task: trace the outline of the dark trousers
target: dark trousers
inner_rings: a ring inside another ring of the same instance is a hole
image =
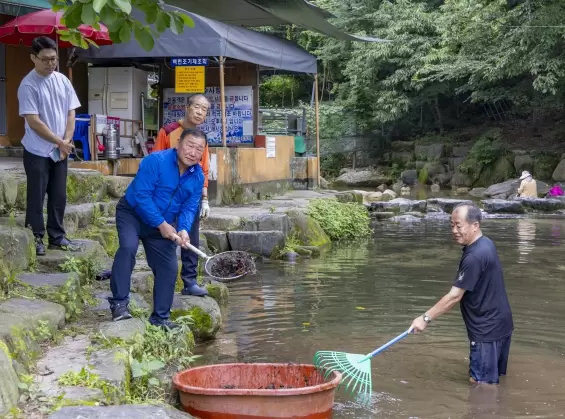
[[[198,256],[190,250],[181,248],[181,258],[182,262],[181,277],[184,284],[184,288],[188,288],[197,283]],[[191,244],[198,248],[199,244],[200,207],[199,207],[190,231],[189,236]]]
[[[67,159],[55,163],[51,158],[38,156],[24,149],[23,163],[27,179],[27,189],[26,193],[27,199],[25,225],[31,228],[35,237],[41,239],[45,236],[45,224],[43,210],[45,195],[48,194],[47,209],[47,231],[50,244],[58,244],[65,236],[63,221],[66,204],[66,192],[68,163]]]
[[[136,261],[136,256],[140,239],[144,247],[148,264],[154,275],[153,298],[153,311],[149,320],[153,323],[158,323],[169,318],[174,294],[174,290],[178,269],[176,250],[176,245],[173,241],[163,238],[158,229],[150,227],[142,221],[123,197],[119,202],[116,209],[116,224],[119,242],[119,248],[114,259],[110,284],[113,297],[108,299],[110,303],[125,304],[129,303],[129,298],[131,283],[131,277]]]

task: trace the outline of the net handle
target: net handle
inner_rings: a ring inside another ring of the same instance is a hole
[[[207,260],[211,259],[211,258],[199,249],[194,246],[190,243],[186,243],[185,245],[187,249],[191,250],[199,256]]]

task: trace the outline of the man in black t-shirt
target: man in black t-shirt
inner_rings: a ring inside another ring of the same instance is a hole
[[[457,274],[450,292],[422,316],[416,317],[409,330],[417,332],[423,331],[431,321],[448,311],[459,301],[470,342],[470,380],[474,383],[499,384],[499,377],[506,374],[513,324],[512,315],[504,284],[502,268],[494,243],[482,234],[480,227],[481,211],[475,205],[461,204],[454,208],[451,217],[451,228],[455,241],[464,247]]]

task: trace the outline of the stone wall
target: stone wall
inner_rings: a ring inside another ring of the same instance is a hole
[[[437,143],[423,144],[417,141],[396,141],[391,143],[391,151],[384,154],[380,167],[354,170],[343,169],[334,184],[338,186],[363,187],[375,187],[381,184],[390,185],[396,184],[423,185],[437,184],[445,188],[460,188],[485,187],[519,177],[523,170],[528,170],[535,179],[547,182],[565,182],[565,154],[550,152],[530,152],[523,150],[507,150],[490,137],[486,136],[478,140],[461,143]]]

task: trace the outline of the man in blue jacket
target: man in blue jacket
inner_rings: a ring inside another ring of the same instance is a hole
[[[148,264],[154,274],[153,301],[153,311],[149,319],[151,324],[170,328],[177,326],[169,320],[178,268],[176,249],[177,245],[184,246],[190,241],[188,233],[198,212],[204,180],[203,171],[199,164],[207,142],[206,135],[198,129],[186,129],[181,135],[176,148],[152,153],[142,160],[138,171],[116,208],[116,223],[119,241],[119,248],[115,256],[112,268],[111,285],[112,296],[109,300],[113,320],[117,321],[131,318],[128,308],[132,273],[135,266],[139,240],[143,242]]]

